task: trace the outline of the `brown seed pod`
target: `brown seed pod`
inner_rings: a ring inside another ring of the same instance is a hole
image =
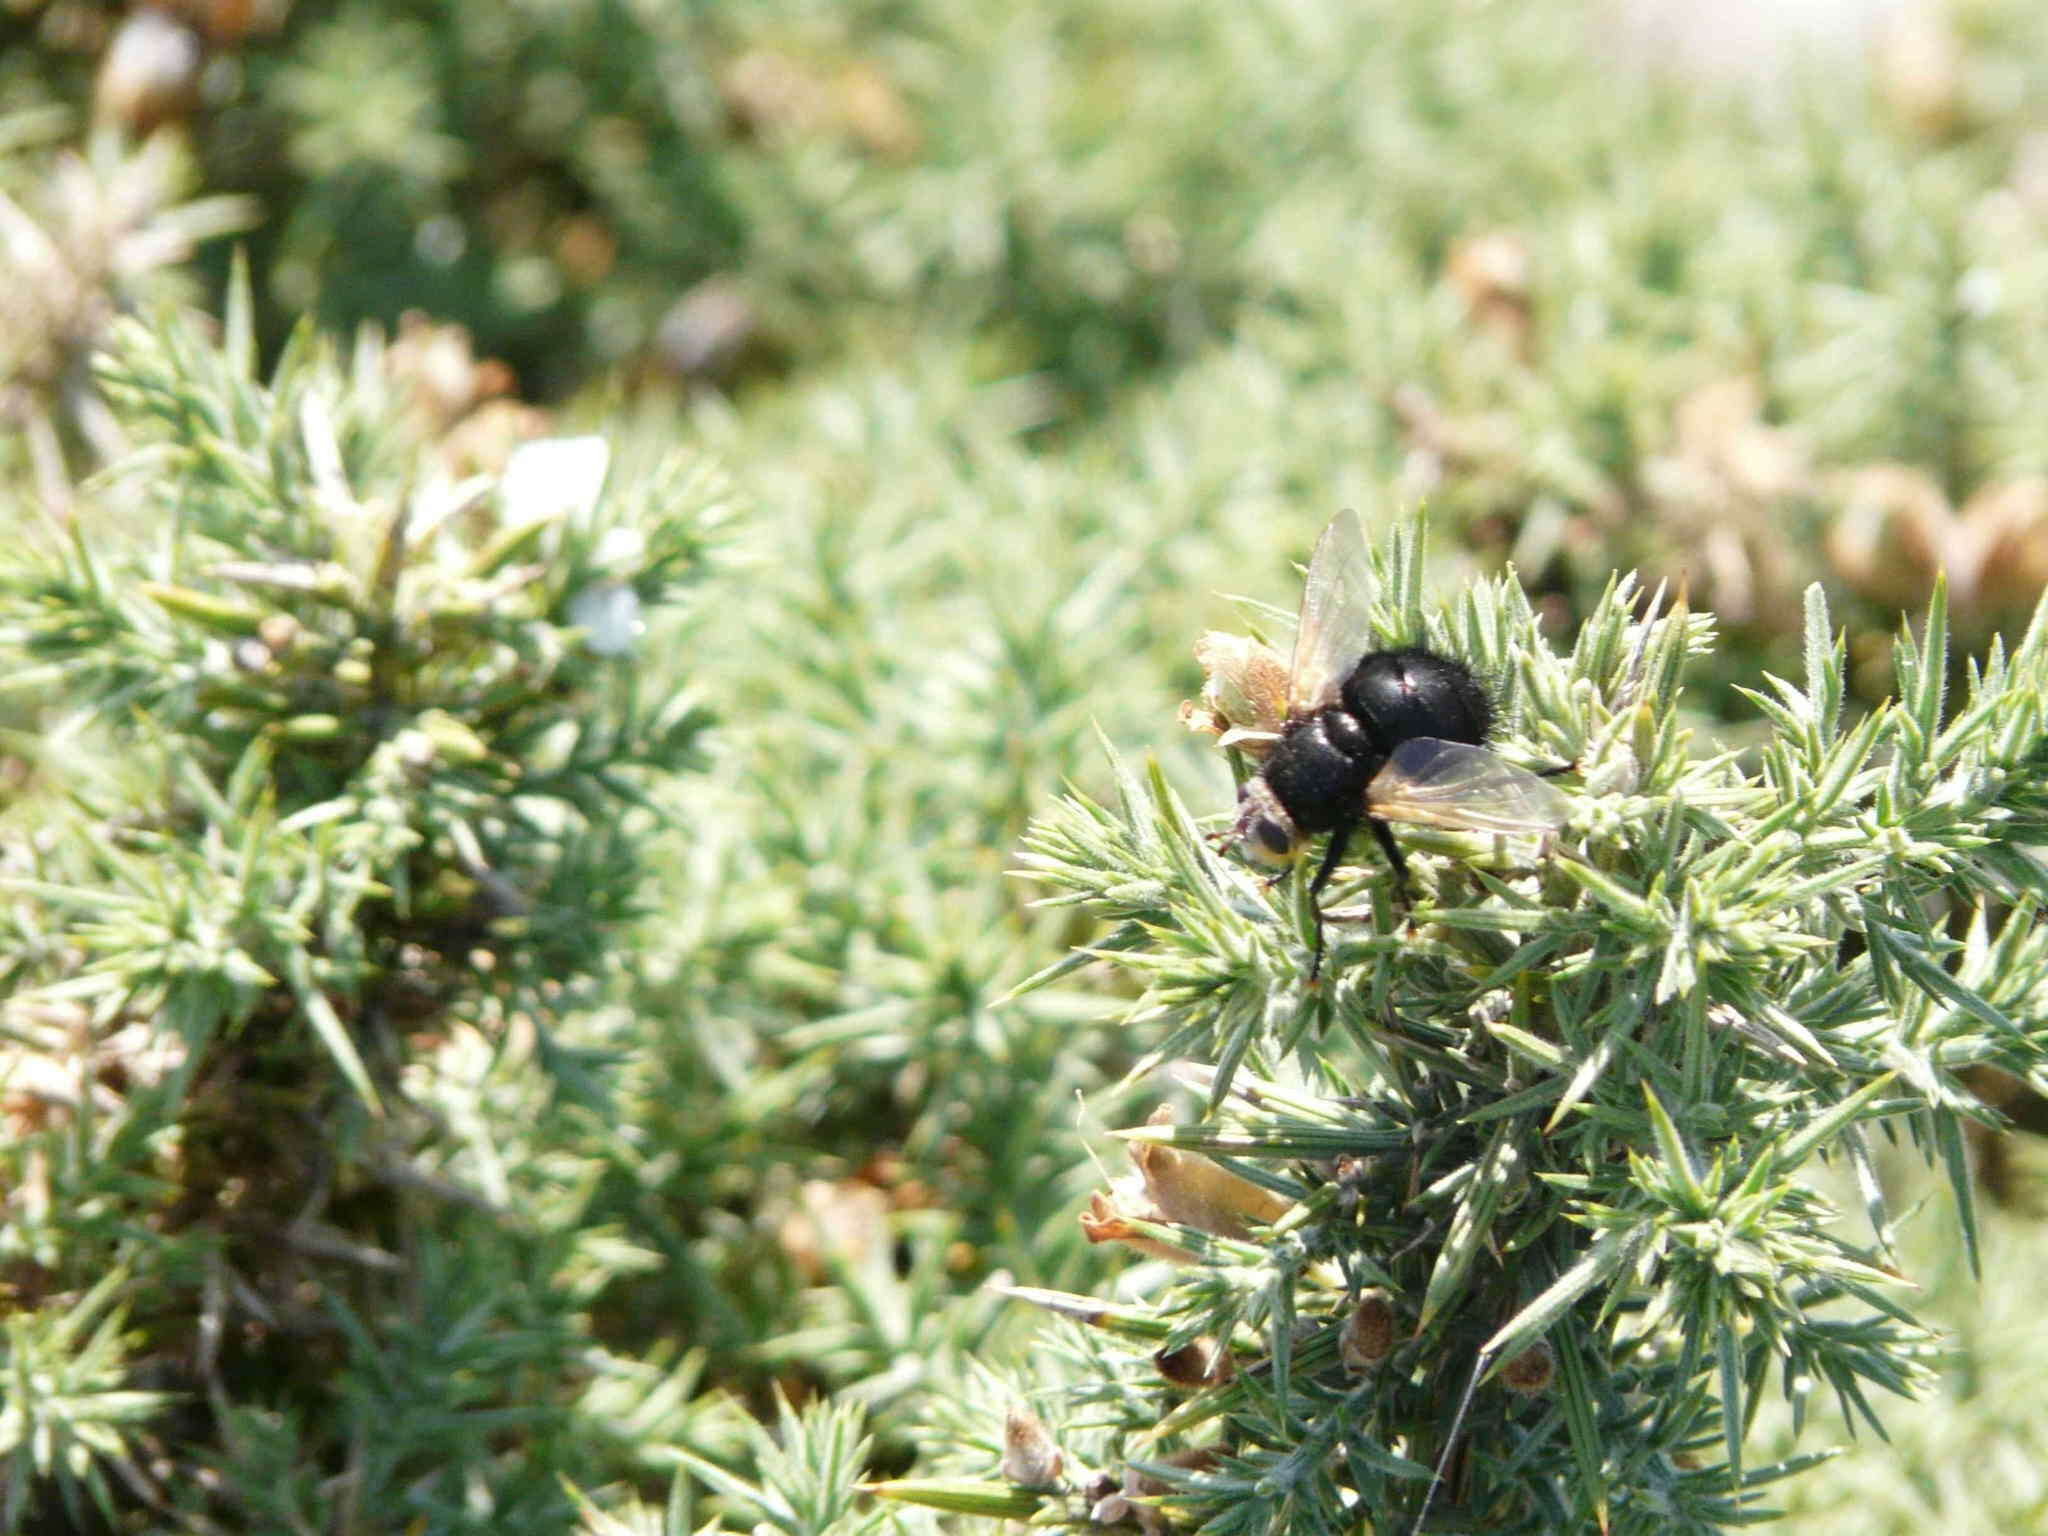
[[[1007,1411],[1004,1427],[1004,1450],[999,1466],[1000,1474],[1011,1482],[1028,1489],[1054,1489],[1062,1484],[1063,1456],[1043,1422],[1027,1408],[1016,1406]]]
[[[1190,1391],[1224,1383],[1236,1374],[1235,1364],[1228,1351],[1217,1339],[1204,1336],[1176,1349],[1156,1352],[1153,1359],[1163,1378],[1175,1387]]]
[[[1376,1287],[1364,1291],[1343,1324],[1339,1341],[1340,1356],[1348,1370],[1362,1374],[1376,1369],[1392,1350],[1396,1318],[1390,1295],[1385,1289]]]
[[[162,124],[187,117],[199,103],[199,86],[206,51],[201,36],[183,21],[161,10],[143,6],[128,14],[102,57],[95,88],[94,110],[101,119],[117,123],[141,138]]]
[[[1555,1379],[1556,1366],[1554,1353],[1548,1344],[1539,1341],[1510,1359],[1502,1368],[1500,1380],[1508,1390],[1522,1396],[1533,1396],[1546,1392]]]

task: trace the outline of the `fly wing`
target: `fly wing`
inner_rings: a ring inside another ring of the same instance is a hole
[[[1369,610],[1376,586],[1357,512],[1347,508],[1333,519],[1319,538],[1308,569],[1289,675],[1289,714],[1296,716],[1311,713],[1336,701],[1345,678],[1370,645]]]
[[[1456,829],[1510,834],[1551,832],[1564,824],[1569,804],[1558,790],[1531,772],[1508,763],[1481,747],[1433,738],[1414,738],[1400,744],[1366,789],[1368,814],[1386,819]]]

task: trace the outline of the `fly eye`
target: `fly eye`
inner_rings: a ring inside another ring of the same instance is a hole
[[[1290,829],[1270,818],[1262,817],[1253,823],[1249,833],[1268,857],[1276,861],[1285,860],[1295,852],[1295,840]]]

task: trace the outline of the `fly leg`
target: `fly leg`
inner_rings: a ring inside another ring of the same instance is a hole
[[[1339,827],[1333,832],[1310,888],[1312,900],[1319,895],[1332,878],[1348,841],[1361,820],[1370,829],[1390,868],[1392,879],[1391,899],[1397,911],[1404,917],[1409,913],[1412,886],[1407,862],[1387,823],[1369,814]],[[1322,909],[1318,903],[1315,908],[1315,946],[1310,979],[1316,980],[1324,953]]]
[[[1405,915],[1408,911],[1411,885],[1406,860],[1387,823],[1377,817],[1367,816],[1365,820],[1388,863],[1393,875],[1392,899],[1397,909]]]
[[[1313,927],[1312,961],[1308,980],[1313,984],[1318,978],[1326,950],[1320,896],[1331,880],[1357,824],[1356,819],[1339,824],[1330,834],[1326,848],[1309,888]],[[1383,824],[1374,821],[1375,830],[1384,834]]]

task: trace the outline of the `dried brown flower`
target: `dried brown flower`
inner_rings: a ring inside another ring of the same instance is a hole
[[[1193,651],[1206,676],[1201,698],[1182,703],[1179,719],[1191,731],[1218,736],[1221,747],[1236,747],[1260,758],[1270,749],[1287,717],[1288,661],[1270,646],[1247,636],[1212,630],[1199,638]]]
[[[1079,1221],[1090,1242],[1125,1241],[1155,1257],[1188,1263],[1193,1257],[1185,1250],[1138,1232],[1132,1222],[1177,1224],[1220,1237],[1243,1240],[1254,1225],[1270,1223],[1291,1207],[1291,1202],[1203,1157],[1154,1142],[1133,1142],[1128,1149],[1139,1176],[1114,1180],[1109,1191],[1097,1191]],[[1171,1123],[1171,1112],[1163,1106],[1147,1122],[1154,1125]]]

